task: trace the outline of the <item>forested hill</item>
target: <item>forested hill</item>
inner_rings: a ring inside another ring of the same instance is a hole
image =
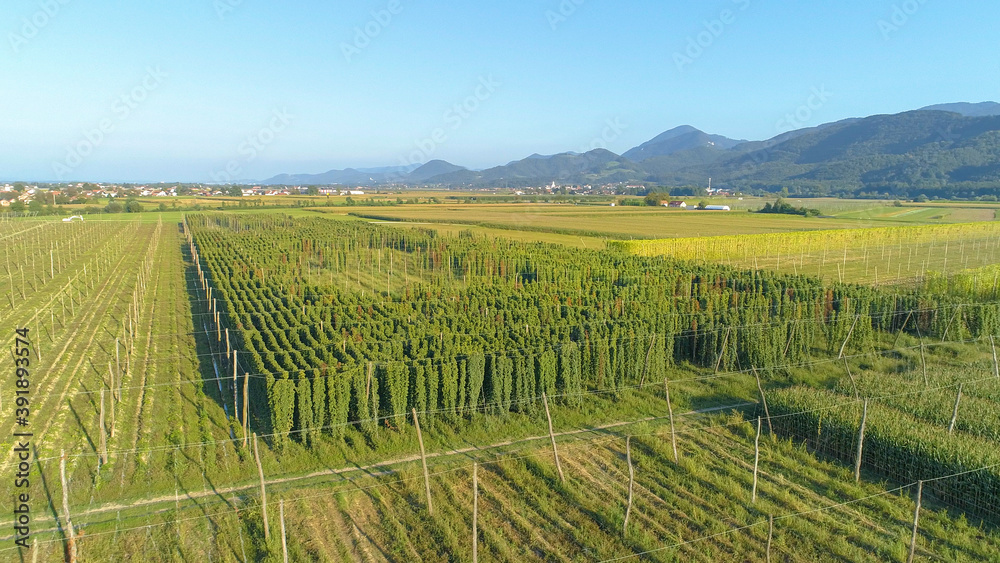
[[[544,166],[529,159],[481,172],[464,171],[431,178],[431,182],[453,185],[487,185],[502,179],[509,185],[546,183],[552,181],[587,183],[606,181],[646,181],[668,186],[705,185],[710,177],[715,185],[742,190],[757,189],[775,191],[785,187],[801,193],[878,192],[906,197],[926,193],[951,196],[960,191],[993,193],[1000,180],[1000,116],[966,117],[956,113],[939,111],[917,111],[852,119],[780,135],[768,141],[743,143],[728,149],[697,147],[636,162],[603,150],[545,161]]]
[[[367,184],[402,183],[448,187],[542,186],[550,183],[599,185],[620,182],[642,182],[670,186],[706,186],[711,177],[715,186],[744,190],[780,191],[783,187],[802,195],[875,194],[899,197],[1000,195],[1000,116],[997,104],[950,104],[922,110],[841,121],[784,133],[766,141],[744,142],[708,134],[687,125],[672,129],[620,155],[602,148],[583,153],[568,152],[549,156],[536,155],[484,170],[470,170],[439,160],[417,167],[333,170],[320,175],[283,175],[267,180],[267,184],[307,185],[328,183]]]
[[[877,116],[834,124],[770,145],[766,144],[743,151],[738,147],[727,156],[709,163],[686,166],[656,158],[644,164],[651,177],[664,181],[696,181],[701,177],[711,177],[737,188],[773,188],[791,186],[802,189],[871,191],[906,194],[915,190],[933,190],[952,185],[955,189],[992,187],[1000,177],[1000,117],[964,117],[955,113],[932,111],[917,111],[894,115]]]

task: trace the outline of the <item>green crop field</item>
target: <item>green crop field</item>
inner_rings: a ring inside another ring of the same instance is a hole
[[[311,209],[326,216],[350,216],[404,226],[410,222],[451,235],[464,226],[486,234],[592,247],[602,239],[652,239],[706,237],[842,229],[853,229],[897,225],[925,225],[993,221],[996,209],[980,205],[941,207],[895,207],[878,201],[824,199],[808,200],[789,200],[793,205],[819,209],[823,216],[810,218],[791,215],[747,213],[763,207],[765,200],[750,198],[745,200],[727,199],[705,200],[710,204],[729,205],[733,211],[724,212],[671,209],[660,207],[581,205],[566,203],[530,204],[457,205],[453,204],[407,205],[388,207],[320,207]],[[537,233],[531,238],[501,231]],[[685,198],[693,209],[699,198]]]
[[[845,228],[859,226],[857,220],[822,219],[787,216],[772,216],[752,214],[743,211],[719,212],[637,207],[577,206],[570,204],[498,204],[494,205],[448,205],[408,206],[385,208],[354,208],[346,211],[357,215],[378,220],[470,225],[485,227],[611,238],[659,238],[681,236],[705,236]],[[317,211],[341,214],[346,210],[317,208]]]
[[[793,233],[668,239],[653,241],[618,241],[610,243],[613,247],[644,256],[668,256],[685,259],[715,261],[738,267],[772,270],[846,282],[850,281],[879,285],[919,284],[940,274],[951,274],[994,264],[1000,259],[1000,222],[984,222],[926,226],[882,227],[850,230],[799,232]]]
[[[0,283],[0,314],[9,330],[11,374],[25,363],[30,410],[20,413],[14,392],[4,392],[0,412],[9,428],[30,430],[31,523],[38,561],[60,561],[71,547],[82,561],[113,560],[125,549],[137,560],[281,561],[286,548],[292,561],[472,560],[473,544],[482,560],[688,560],[907,561],[918,481],[925,481],[914,549],[916,560],[983,561],[1000,548],[993,507],[997,392],[993,342],[1000,333],[1000,305],[995,300],[998,229],[993,222],[937,225],[934,218],[901,219],[942,209],[870,207],[871,217],[848,201],[833,219],[564,205],[408,205],[382,208],[270,209],[101,215],[79,222],[21,219],[0,221],[0,238],[7,243]],[[853,462],[861,403],[869,398],[868,440],[857,484]],[[4,495],[13,499],[19,462],[12,433],[0,477]],[[11,514],[5,518],[0,560],[19,561]],[[684,228],[742,236],[676,238]],[[964,392],[952,432],[948,431],[959,384]],[[405,220],[391,224],[345,212]],[[626,242],[604,244],[616,231]]]

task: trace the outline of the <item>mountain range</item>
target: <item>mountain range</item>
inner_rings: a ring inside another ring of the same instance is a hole
[[[535,186],[551,183],[596,184],[632,182],[670,186],[704,186],[711,177],[715,186],[743,190],[779,190],[786,187],[804,193],[872,192],[902,194],[917,191],[996,188],[1000,185],[1000,104],[992,102],[937,105],[899,114],[854,118],[784,133],[765,141],[744,141],[711,134],[687,125],[674,128],[620,155],[601,148],[581,154],[569,152],[553,155],[536,155],[477,172],[438,159],[419,166],[336,170],[314,175],[279,175],[263,183],[294,185],[331,184],[371,185],[389,183],[458,187]]]

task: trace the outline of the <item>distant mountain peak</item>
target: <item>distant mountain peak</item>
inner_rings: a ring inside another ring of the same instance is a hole
[[[671,155],[682,151],[705,147],[722,150],[727,150],[747,141],[730,139],[724,136],[708,134],[690,125],[682,125],[669,130],[638,146],[624,153],[624,157],[636,162],[640,162],[651,158]]]
[[[981,117],[996,116],[1000,115],[1000,103],[989,101],[976,103],[961,102],[957,103],[940,104],[929,106],[922,108],[917,111],[945,111],[959,114],[968,117]]]

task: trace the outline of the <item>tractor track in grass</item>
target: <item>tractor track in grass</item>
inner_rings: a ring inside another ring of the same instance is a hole
[[[127,308],[129,303],[123,300],[122,296],[128,295],[129,288],[133,290],[137,287],[138,279],[131,279],[137,272],[126,266],[117,283],[118,301],[110,303],[105,307],[105,312],[125,303]],[[89,401],[91,409],[84,409],[81,422],[83,428],[97,428],[99,409],[97,405],[96,393],[92,392],[84,396]],[[134,375],[135,366],[134,349],[134,343],[132,352],[125,351],[128,358],[127,368],[120,383],[123,388],[128,387],[124,379],[125,374],[131,380]],[[71,372],[70,379],[75,378],[80,371],[80,367],[84,362],[92,359],[83,351],[79,360]],[[95,337],[100,333],[101,326],[97,326],[83,350],[89,350]],[[153,241],[146,239],[136,239],[136,244],[146,244],[148,251],[148,246]],[[103,388],[105,384],[103,376],[101,376],[100,384]],[[68,463],[74,467],[77,459],[73,459]],[[139,253],[125,253],[129,256],[135,256]],[[73,398],[79,399],[79,394]],[[58,435],[65,435],[62,431]],[[105,325],[105,329],[111,326]],[[126,344],[122,343],[124,349]]]
[[[398,473],[391,466],[417,462],[421,459],[418,453],[364,465],[351,465],[333,469],[326,469],[301,475],[265,479],[267,487],[326,477],[339,477],[348,483],[352,480],[348,475],[355,473],[362,473],[367,476],[383,476]],[[171,494],[150,498],[123,499],[115,502],[73,512],[75,520],[88,516],[176,502],[175,495]],[[427,453],[427,460],[445,459],[508,446],[549,440],[549,434],[544,434],[517,439],[500,441],[488,445],[467,447]],[[250,492],[258,490],[260,483],[256,479],[242,484],[199,491],[191,490],[184,495],[188,500],[194,500],[217,496],[224,500],[226,496],[245,491]],[[578,436],[583,434],[600,433],[613,429],[636,424],[640,422],[663,421],[664,417],[647,417],[640,420],[608,423],[584,429],[577,429],[553,433],[558,437]],[[740,403],[722,407],[716,407],[687,412],[676,416],[686,416],[719,411],[747,406],[749,403]],[[37,518],[36,522],[51,521],[51,518]],[[2,521],[0,527],[9,525],[11,521]]]
[[[91,327],[99,315],[96,307],[82,312],[82,317],[70,326],[72,330],[65,338],[62,348],[52,361],[41,378],[47,382],[44,388],[37,391],[39,395],[50,399],[35,407],[37,411],[54,411],[51,399],[53,390],[61,379],[66,379],[67,386],[56,401],[54,401],[55,405],[61,404],[73,382],[71,378],[53,377],[63,375],[68,367],[61,363],[63,357],[79,346],[78,338],[81,332],[89,332],[91,343],[98,331],[98,327]],[[118,284],[123,274],[117,272],[120,265],[125,258],[121,258],[114,273],[108,277],[98,291],[95,300],[99,300],[112,286]],[[35,436],[44,436],[53,419],[49,418],[41,431],[35,432]]]
[[[152,389],[146,390],[147,377],[151,372],[155,377],[156,371],[156,364],[149,361],[151,353],[155,359],[159,350],[159,340],[154,340],[152,336],[156,325],[156,317],[159,312],[158,305],[160,290],[161,268],[153,268],[155,272],[147,293],[152,289],[151,295],[148,301],[148,315],[146,325],[147,337],[140,366],[141,374],[138,386],[139,391],[136,403],[135,413],[132,418],[130,443],[129,450],[135,450],[138,446],[140,436],[146,427],[142,423],[144,413],[148,417],[147,408],[152,407]],[[124,484],[125,475],[128,470],[128,453],[127,450],[120,470],[122,483]],[[156,247],[152,252],[160,251],[160,237],[163,235],[158,233],[153,243]],[[148,406],[146,406],[147,394],[151,397]]]
[[[80,319],[71,325],[72,330],[65,338],[64,345],[41,378],[49,382],[44,389],[39,390],[39,394],[51,398],[36,407],[36,411],[59,413],[47,419],[42,428],[34,433],[43,446],[39,453],[46,451],[44,437],[48,435],[54,424],[61,424],[67,417],[65,410],[56,407],[63,404],[69,391],[74,387],[74,383],[81,383],[73,376],[78,372],[80,367],[88,358],[86,353],[99,333],[103,322],[110,311],[117,303],[109,303],[103,306],[83,308]],[[105,282],[90,300],[100,304],[119,291],[129,273],[124,266],[126,254],[123,254]],[[68,362],[62,362],[64,355],[70,360],[75,354],[79,354],[79,358],[74,367],[70,368]],[[57,399],[51,400],[54,395],[53,390],[62,381],[66,382]],[[88,339],[83,343],[84,338]]]

